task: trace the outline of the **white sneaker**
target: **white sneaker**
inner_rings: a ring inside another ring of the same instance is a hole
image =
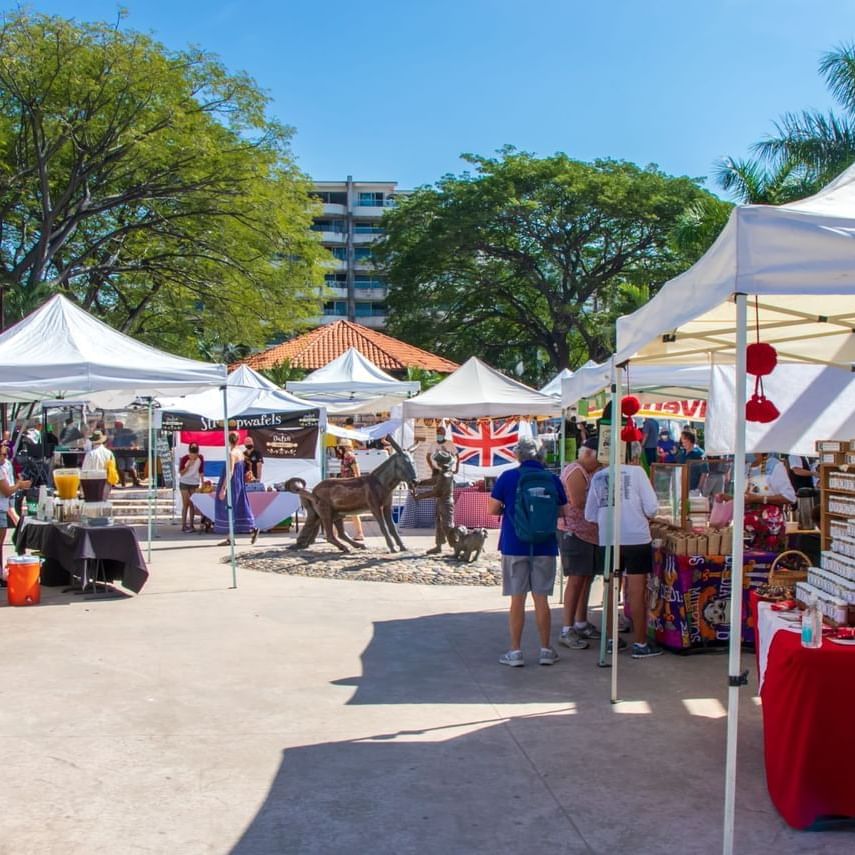
[[[514,651],[509,651],[502,655],[499,660],[499,663],[511,667],[521,667],[525,665],[524,657],[521,650]]]
[[[559,657],[556,651],[551,647],[549,648],[541,648],[539,656],[539,665],[552,665],[559,661]]]
[[[573,630],[571,630],[566,633],[562,631],[559,638],[559,643],[564,646],[570,649],[587,649],[589,646],[589,641],[579,638]]]

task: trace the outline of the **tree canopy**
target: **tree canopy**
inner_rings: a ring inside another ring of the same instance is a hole
[[[326,255],[309,232],[313,208],[309,180],[296,168],[290,149],[291,130],[267,117],[267,98],[247,75],[229,73],[216,58],[198,49],[172,51],[143,34],[100,23],[90,24],[18,11],[7,16],[0,30],[0,277],[7,323],[16,320],[58,290],[121,330],[174,351],[215,353],[222,343],[262,344],[275,331],[291,331],[310,316],[320,314],[321,259]]]
[[[506,147],[494,158],[465,155],[475,171],[443,177],[436,185],[419,189],[384,216],[385,235],[375,247],[374,257],[389,279],[390,332],[431,350],[437,350],[460,362],[475,352],[497,367],[518,372],[530,382],[538,382],[562,367],[576,367],[588,358],[603,359],[612,349],[615,316],[639,307],[665,281],[684,269],[704,251],[715,236],[693,238],[690,258],[673,240],[676,226],[692,206],[713,198],[693,179],[669,177],[653,166],[645,168],[615,160],[576,161],[561,153],[544,159]]]

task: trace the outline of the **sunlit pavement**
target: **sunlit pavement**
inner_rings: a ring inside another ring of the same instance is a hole
[[[713,853],[720,850],[726,703],[726,656],[712,655],[636,660],[620,655],[620,704],[609,704],[610,671],[595,667],[597,652],[560,649],[560,663],[539,668],[533,617],[523,635],[528,667],[509,669],[496,662],[507,646],[505,604],[498,589],[368,583],[239,572],[236,591],[218,537],[184,534],[168,526],[154,544],[150,580],[140,597],[97,601],[47,588],[41,607],[0,609],[3,678],[0,687],[0,762],[5,786],[0,811],[0,853],[241,853],[516,853],[533,850],[549,853]],[[855,831],[795,833],[778,817],[765,792],[761,720],[752,671],[741,709],[736,852],[756,853],[839,852],[855,847]],[[290,542],[291,535],[262,535],[255,548],[239,537],[238,552]],[[433,545],[430,532],[402,533],[415,551]]]

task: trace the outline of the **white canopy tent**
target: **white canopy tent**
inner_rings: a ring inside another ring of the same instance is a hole
[[[504,375],[482,362],[476,357],[471,357],[468,361],[438,384],[425,392],[403,403],[403,418],[456,418],[460,419],[520,415],[558,417],[561,413],[561,407],[558,401]]]
[[[540,393],[551,397],[560,398],[561,396],[562,381],[571,378],[574,373],[568,368],[564,368],[553,377],[543,387],[539,389]],[[592,364],[591,360],[585,365]]]
[[[662,395],[679,396],[685,394],[696,397],[700,394],[705,397],[710,384],[710,369],[705,365],[670,366],[644,365],[631,370],[631,384],[633,391],[647,391],[656,392]],[[611,367],[610,361],[599,364],[591,363],[583,367],[570,378],[563,380],[561,386],[561,399],[563,408],[567,408],[606,389],[610,385]]]
[[[56,295],[21,321],[0,334],[0,366],[7,367],[0,377],[0,402],[35,402],[52,396],[59,398],[86,398],[93,392],[120,391],[129,399],[196,390],[207,385],[221,385],[226,379],[226,366],[206,363],[166,353],[127,336],[95,318],[61,295]]]
[[[356,349],[351,347],[330,363],[313,372],[301,381],[287,381],[286,390],[309,400],[325,405],[330,413],[343,414],[366,412],[384,412],[407,397],[418,394],[421,384],[416,381],[399,381],[375,365]]]
[[[310,460],[265,460],[265,472],[268,480],[278,481],[293,477],[302,477],[311,488],[322,478],[323,454],[323,435],[326,429],[326,414],[323,405],[304,400],[281,389],[247,365],[242,365],[229,375],[224,386],[229,420],[271,413],[298,413],[319,410],[319,435],[314,458]],[[219,429],[223,414],[223,393],[213,389],[182,397],[158,399],[162,412],[198,416],[215,423]],[[177,451],[184,450],[177,444]]]
[[[733,452],[740,461],[746,451],[746,350],[749,328],[757,326],[759,340],[776,346],[780,360],[851,370],[855,353],[855,165],[817,194],[804,200],[778,207],[752,205],[736,208],[715,244],[693,267],[664,286],[643,308],[618,320],[615,365],[651,363],[675,364],[702,363],[711,357],[716,365],[733,364],[735,377],[745,379],[734,384],[733,424]],[[734,528],[730,645],[727,759],[723,852],[733,853],[736,755],[739,699],[742,596],[743,533],[740,524]],[[744,513],[745,467],[736,466],[734,482],[734,520],[741,520]],[[620,396],[620,372],[615,372],[614,399]],[[619,531],[620,500],[615,501],[615,529]]]
[[[87,398],[96,393],[116,392],[128,402],[140,396],[149,399],[149,468],[153,468],[152,415],[151,400],[156,395],[194,390],[207,386],[222,386],[227,376],[225,365],[215,365],[168,354],[125,335],[93,317],[61,295],[55,295],[27,317],[0,334],[0,367],[7,369],[0,372],[0,402],[36,402],[50,396],[58,398]],[[153,492],[149,489],[148,557],[151,561]]]

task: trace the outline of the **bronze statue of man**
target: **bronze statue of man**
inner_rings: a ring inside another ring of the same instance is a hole
[[[447,542],[453,546],[449,537],[449,532],[453,526],[454,506],[454,472],[456,456],[440,447],[431,457],[434,473],[429,490],[423,491],[414,490],[413,495],[416,500],[427,498],[435,498],[435,547],[427,551],[428,556],[441,553],[443,544]]]

